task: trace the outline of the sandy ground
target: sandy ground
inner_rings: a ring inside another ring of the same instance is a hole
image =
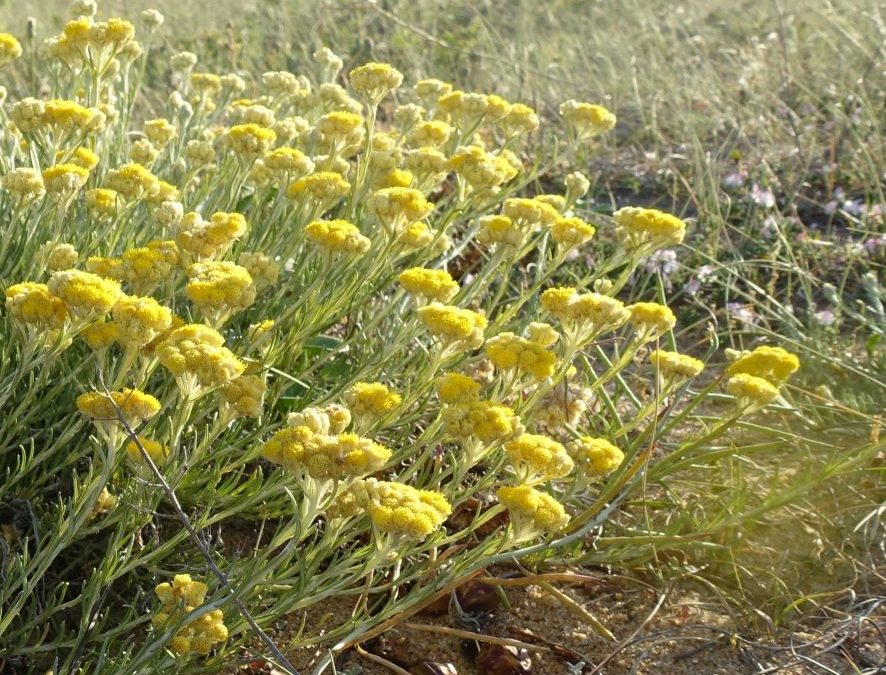
[[[728,675],[746,673],[810,674],[886,673],[886,599],[856,602],[851,613],[808,621],[791,631],[781,630],[766,636],[746,634],[737,627],[740,619],[703,587],[677,586],[664,593],[637,578],[595,574],[575,584],[554,576],[552,586],[565,597],[557,598],[546,588],[523,579],[506,581],[499,594],[493,586],[482,584],[458,592],[459,601],[439,602],[436,612],[417,614],[378,638],[337,657],[336,673],[383,675],[394,673],[414,675],[601,675],[656,674]],[[353,598],[309,610],[306,625],[333,625],[349,616]],[[287,654],[303,674],[310,673],[319,653],[316,649]],[[253,662],[238,672],[274,673],[259,662]],[[611,638],[601,636],[592,623],[594,619],[611,631]],[[468,639],[452,631],[464,631],[480,635],[479,639]],[[516,640],[526,647],[502,645],[500,640]]]

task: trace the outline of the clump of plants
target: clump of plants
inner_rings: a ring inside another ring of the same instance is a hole
[[[147,10],[140,32],[126,19],[98,20],[94,3],[80,1],[62,32],[45,44],[40,65],[46,93],[10,97],[3,106],[0,279],[6,299],[2,322],[0,465],[5,472],[0,501],[13,512],[1,531],[0,638],[12,660],[33,667],[120,673],[216,670],[254,649],[286,669],[286,650],[322,641],[330,648],[315,672],[328,670],[333,655],[391,617],[430,602],[482,567],[581,543],[651,476],[663,483],[741,420],[764,409],[792,410],[791,393],[783,386],[800,365],[797,357],[773,343],[718,359],[715,337],[693,355],[680,353],[664,288],[634,298],[631,274],[659,249],[680,245],[688,225],[675,215],[632,206],[590,223],[583,202],[590,181],[569,163],[617,123],[614,115],[599,105],[568,100],[559,107],[561,119],[544,124],[531,107],[428,78],[411,81],[390,64],[366,63],[343,73],[343,59],[323,48],[304,74],[268,71],[259,77],[201,72],[195,55],[183,51],[170,60],[172,88],[161,110],[143,116],[142,77],[163,17]],[[264,629],[333,597],[353,599],[352,618],[321,633],[307,624],[288,644],[274,644]],[[1,61],[22,55],[16,38],[0,34]],[[251,545],[232,550],[224,538],[245,531]]]

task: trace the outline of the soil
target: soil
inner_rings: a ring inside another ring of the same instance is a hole
[[[741,631],[740,624],[747,624],[706,588],[685,581],[664,593],[640,578],[595,574],[575,578],[576,584],[560,576],[544,576],[567,600],[559,599],[533,579],[505,579],[500,595],[494,586],[481,582],[460,590],[448,603],[438,603],[436,616],[425,613],[414,615],[379,637],[338,656],[335,672],[353,675],[388,675],[392,673],[415,675],[651,675],[655,674],[730,675],[743,673],[796,675],[814,673],[886,673],[886,598],[854,599],[854,605],[828,617],[810,618],[789,631],[770,628],[766,636]],[[350,617],[352,598],[309,610],[305,626],[334,626]],[[311,673],[328,644],[286,654],[303,675]],[[253,661],[237,672],[280,673]],[[613,634],[603,638],[592,624],[594,618]],[[502,639],[522,642],[526,648],[490,643]],[[467,639],[452,631],[464,631],[480,635],[479,639]],[[302,616],[291,622],[297,629]],[[395,667],[378,662],[379,656]],[[284,643],[285,634],[275,636]]]

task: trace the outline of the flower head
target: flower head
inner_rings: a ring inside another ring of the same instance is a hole
[[[237,240],[247,232],[247,223],[243,215],[238,213],[217,212],[213,213],[209,221],[204,221],[198,212],[189,212],[181,220],[176,238],[176,243],[180,249],[190,255],[192,259],[205,259],[219,257]]]
[[[624,460],[624,453],[606,439],[583,436],[567,445],[567,451],[574,461],[580,473],[589,478],[593,478],[603,476],[616,470]]]
[[[19,58],[22,53],[22,47],[18,40],[10,34],[6,33],[0,33],[0,66],[5,65]]]
[[[251,123],[232,126],[227,133],[227,140],[234,153],[247,160],[253,160],[266,154],[276,140],[276,132],[272,129]]]
[[[382,383],[376,382],[357,382],[345,392],[345,399],[351,412],[357,416],[381,417],[390,413],[402,403],[402,397]]]
[[[472,378],[459,373],[451,372],[439,377],[436,382],[436,390],[442,402],[451,405],[461,405],[470,403],[479,400],[480,384]]]
[[[276,283],[278,279],[280,271],[280,266],[271,257],[259,252],[242,252],[238,258],[238,264],[246,270],[252,278],[257,291],[260,291]]]
[[[778,388],[766,379],[745,373],[738,373],[729,378],[726,384],[726,391],[736,398],[740,408],[758,408],[763,407],[778,398],[779,394]]]
[[[111,313],[117,329],[117,341],[127,346],[142,347],[146,345],[171,326],[172,322],[172,311],[161,305],[153,297],[122,296],[113,307]]]
[[[377,104],[386,94],[400,86],[403,80],[403,74],[394,68],[390,64],[370,62],[351,70],[349,76],[351,86],[354,90],[365,97],[370,103]]]
[[[617,121],[615,115],[602,106],[573,100],[569,100],[560,105],[560,113],[566,121],[575,137],[580,140],[586,140],[592,138],[612,129]]]
[[[139,435],[138,440],[141,446],[155,465],[159,465],[163,463],[169,454],[169,448],[156,440]],[[135,442],[130,440],[126,445],[125,448],[129,460],[138,466],[146,464],[141,450]]]
[[[108,187],[123,198],[129,200],[136,200],[148,197],[159,191],[160,187],[158,178],[142,165],[137,163],[130,163],[110,171],[108,175]]]
[[[455,438],[463,440],[475,437],[485,444],[489,444],[509,438],[522,433],[523,429],[519,419],[512,409],[489,401],[479,400],[474,400],[466,403],[450,406],[444,409],[442,418],[447,433]]]
[[[106,314],[116,303],[122,295],[119,282],[90,273],[77,270],[66,270],[53,273],[48,284],[49,291],[63,302],[72,316],[79,319],[93,318]]]
[[[554,287],[544,291],[541,296],[541,305],[561,322],[565,331],[581,342],[604,331],[613,330],[627,321],[632,315],[620,300],[596,292],[579,293],[572,287]]]
[[[433,211],[434,205],[427,200],[422,192],[413,188],[392,187],[377,190],[370,195],[366,202],[367,210],[375,216],[388,233],[399,234],[412,223],[423,219]]]
[[[241,375],[245,369],[245,365],[224,346],[224,338],[216,331],[201,324],[188,324],[175,329],[157,346],[156,353],[161,363],[177,378],[181,381],[180,386],[188,384],[181,378],[193,378],[197,384],[206,387],[215,387],[220,386]],[[186,391],[194,388],[186,385]]]
[[[697,359],[681,353],[662,350],[654,350],[650,355],[650,361],[657,369],[662,376],[666,378],[689,378],[694,377],[701,373],[704,368],[704,363]]]
[[[509,332],[505,332],[489,339],[484,346],[487,357],[496,368],[504,371],[515,370],[529,374],[537,380],[543,380],[553,375],[557,361],[556,355],[537,343],[515,335]]]
[[[371,245],[371,241],[361,233],[356,226],[344,220],[316,220],[305,226],[305,233],[311,241],[326,252],[333,254],[360,255],[368,251]]]
[[[412,147],[440,148],[448,141],[452,132],[450,125],[445,122],[438,120],[430,120],[432,121],[419,122],[411,128],[407,136],[407,143]]]
[[[365,482],[369,517],[375,527],[379,532],[404,535],[414,538],[424,538],[437,529],[450,514],[453,509],[444,495],[436,491],[422,490],[401,483],[377,481],[370,479]]]
[[[48,241],[40,248],[39,257],[45,261],[46,268],[51,272],[73,268],[78,261],[79,255],[73,245],[65,243],[57,243],[52,241]]]
[[[445,302],[453,298],[460,290],[459,285],[446,270],[434,270],[417,267],[408,269],[400,273],[398,279],[402,287],[410,294],[418,297],[424,301],[434,301]]]
[[[635,248],[644,247],[651,251],[656,249],[669,247],[679,244],[683,241],[686,230],[686,224],[676,216],[654,209],[649,209],[637,207],[626,207],[616,211],[613,215],[621,238],[625,245]]]
[[[453,347],[461,345],[470,348],[479,347],[483,342],[483,334],[488,322],[485,316],[474,311],[436,302],[431,303],[417,309],[418,320],[426,327],[430,333],[441,341],[445,347]]]
[[[519,172],[519,167],[512,163],[506,155],[489,153],[482,147],[474,145],[465,147],[459,147],[449,158],[449,169],[455,171],[462,180],[474,191],[478,192],[486,190],[494,191],[499,186],[512,180]]]
[[[517,538],[521,539],[559,531],[569,522],[569,517],[562,505],[551,496],[527,485],[520,485],[513,487],[506,486],[499,488],[496,492],[499,502],[507,508],[510,514]]]
[[[85,200],[87,208],[93,214],[105,219],[114,216],[117,210],[118,194],[115,190],[104,188],[96,188],[87,191],[85,194]]]
[[[115,423],[118,419],[118,409],[123,417],[130,426],[136,426],[154,417],[160,411],[160,403],[156,398],[138,389],[125,388],[108,394],[96,392],[87,392],[77,397],[76,404],[79,411],[97,423],[102,422]]]
[[[89,176],[89,171],[81,166],[70,163],[51,166],[44,170],[42,176],[46,191],[50,195],[69,195],[80,189],[85,183]]]
[[[512,465],[525,477],[538,476],[543,479],[559,478],[569,474],[573,468],[573,461],[567,453],[563,445],[545,436],[525,433],[503,444]]]
[[[584,244],[592,238],[596,231],[593,226],[579,218],[575,217],[561,217],[556,219],[551,227],[551,236],[557,244],[565,248],[571,248]]]
[[[782,348],[764,345],[756,348],[752,351],[741,354],[738,359],[729,365],[726,370],[727,375],[734,375],[742,373],[765,379],[774,384],[778,384],[786,380],[799,369],[800,363],[798,357]]]
[[[638,333],[638,337],[644,341],[654,340],[672,329],[676,323],[676,318],[672,311],[669,307],[657,303],[639,302],[625,308],[630,312],[629,322]]]
[[[128,282],[130,286],[140,292],[147,292],[171,277],[179,260],[179,254],[175,241],[165,240],[156,240],[148,243],[145,247],[130,249],[124,252],[121,256],[119,270],[120,276]]]
[[[42,174],[39,170],[27,167],[21,167],[12,170],[4,176],[0,182],[5,190],[12,194],[15,198],[21,202],[28,202],[38,198],[45,194],[45,187]]]
[[[317,205],[321,212],[328,210],[331,206],[349,193],[351,186],[349,182],[339,173],[328,171],[321,171],[300,178],[289,185],[286,190],[286,197],[295,200],[306,197]]]
[[[50,289],[46,284],[31,282],[22,282],[8,287],[5,292],[5,305],[8,312],[15,320],[39,330],[51,330],[60,328],[68,315],[68,311],[63,301],[51,293]]]
[[[168,627],[179,623],[203,604],[208,589],[206,585],[192,580],[189,574],[175,575],[172,583],[166,582],[156,585],[155,592],[161,603],[160,609],[154,613],[151,623],[156,630],[164,630]],[[228,636],[228,630],[223,621],[224,617],[222,610],[216,609],[204,613],[198,618],[187,622],[182,628],[178,630],[170,641],[169,647],[174,653],[184,656],[192,652],[208,654],[214,645],[224,642]]]

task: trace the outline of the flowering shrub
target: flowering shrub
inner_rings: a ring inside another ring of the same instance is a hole
[[[0,403],[10,422],[0,434],[3,466],[21,476],[0,489],[5,499],[24,480],[54,526],[37,541],[12,543],[0,595],[0,639],[16,647],[43,641],[61,659],[76,663],[81,646],[138,636],[112,649],[115,672],[146,672],[188,658],[218,660],[250,639],[251,628],[228,602],[233,591],[263,626],[336,594],[362,596],[353,618],[325,634],[339,648],[358,640],[367,626],[416,606],[482,566],[578,541],[606,521],[649,471],[692,460],[743,417],[769,406],[790,407],[785,383],[800,363],[778,345],[735,354],[725,370],[713,346],[702,360],[675,351],[678,318],[657,292],[632,297],[631,274],[656,251],[681,244],[688,225],[678,217],[652,209],[624,207],[612,219],[592,217],[581,206],[590,181],[569,163],[617,123],[614,114],[599,105],[569,100],[560,107],[561,120],[546,120],[526,105],[428,80],[410,81],[391,64],[367,63],[341,75],[342,60],[323,49],[306,73],[266,72],[248,89],[240,75],[199,72],[195,55],[181,52],[170,59],[176,87],[146,120],[137,112],[143,67],[163,17],[147,11],[142,32],[124,19],[97,20],[93,3],[80,1],[77,16],[46,44],[43,64],[52,84],[46,100],[22,96],[6,103],[0,202],[6,225],[0,268],[6,301],[2,330],[15,366],[1,371]],[[240,527],[271,534],[253,553],[232,557],[222,577],[191,580],[204,565],[189,528],[167,528],[171,517],[188,516],[194,531]],[[82,550],[89,580],[64,601],[71,624],[51,615],[59,605],[29,606],[29,590],[53,575],[72,550]],[[0,34],[0,63],[22,53],[14,37]],[[716,406],[718,420],[706,429],[690,424],[703,406]],[[98,589],[105,587],[128,609],[118,616]],[[71,473],[64,500],[47,499]],[[147,577],[160,603],[143,597]],[[606,234],[613,247],[595,247],[595,237]],[[74,625],[77,640],[56,639]],[[579,253],[596,252],[592,267]]]

